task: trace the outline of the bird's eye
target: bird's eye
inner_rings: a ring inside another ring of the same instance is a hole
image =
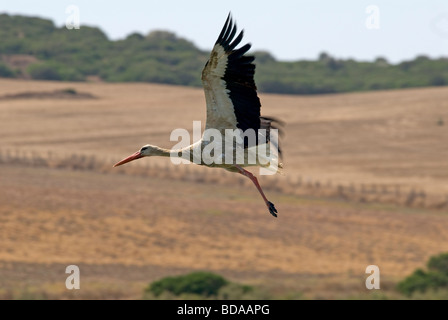
[[[141,150],[141,152],[145,151],[149,148],[147,147],[143,147]]]

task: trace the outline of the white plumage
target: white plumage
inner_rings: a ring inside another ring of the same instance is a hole
[[[255,70],[254,57],[245,55],[252,45],[246,44],[240,48],[236,48],[243,38],[243,31],[235,38],[237,28],[229,14],[222,30],[211,52],[210,57],[202,72],[202,78],[207,108],[207,118],[204,135],[202,139],[185,148],[169,150],[148,144],[135,153],[119,162],[114,166],[119,166],[134,160],[149,156],[181,157],[199,165],[223,168],[229,171],[239,173],[251,179],[261,195],[269,211],[273,216],[277,217],[277,210],[272,202],[267,200],[255,176],[242,167],[257,166],[276,172],[283,166],[278,162],[278,138],[274,133],[276,119],[260,116],[261,104],[257,94],[257,90],[254,79]],[[230,130],[237,133],[235,139],[226,139],[226,134]],[[222,138],[220,142],[216,139],[210,139],[209,135],[217,135],[218,133]],[[260,152],[264,147],[268,152]],[[252,136],[243,134],[253,132]],[[243,161],[237,161],[240,157]]]

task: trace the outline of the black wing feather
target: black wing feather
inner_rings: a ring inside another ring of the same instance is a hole
[[[255,67],[253,63],[255,57],[251,56],[243,56],[251,48],[251,44],[247,44],[238,49],[234,49],[242,40],[245,31],[240,32],[237,38],[233,39],[237,32],[237,28],[229,14],[225,24],[215,44],[221,45],[228,56],[228,60],[226,70],[222,79],[226,82],[226,87],[229,92],[229,96],[232,101],[237,122],[237,128],[243,130],[252,129],[256,130],[260,129],[260,112],[261,104],[257,94],[257,88],[254,81]]]
[[[254,56],[248,56],[244,55],[251,49],[251,44],[247,44],[238,49],[234,49],[243,40],[244,30],[241,31],[238,36],[234,39],[237,31],[236,25],[229,14],[222,30],[215,44],[222,46],[227,54],[227,64],[225,72],[222,78],[225,81],[228,92],[234,108],[238,128],[244,131],[251,129],[256,130],[257,144],[261,137],[264,141],[271,142],[271,129],[279,129],[277,125],[282,125],[282,122],[276,119],[268,117],[261,117],[260,113],[261,107],[260,99],[257,94],[257,88],[254,79],[255,71]],[[262,137],[258,130],[261,129],[266,129],[266,136]],[[278,145],[275,146],[281,156],[281,151]],[[250,147],[246,140],[244,143],[246,147]],[[279,134],[283,133],[279,130]]]

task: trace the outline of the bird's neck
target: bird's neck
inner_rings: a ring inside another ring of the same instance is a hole
[[[191,149],[191,145],[187,147],[178,149],[169,149],[158,147],[157,148],[153,153],[154,156],[171,157],[179,158],[183,158],[192,161],[192,159],[190,159],[192,155]]]

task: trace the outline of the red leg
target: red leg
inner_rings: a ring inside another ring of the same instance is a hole
[[[270,202],[266,197],[261,187],[258,182],[257,178],[250,172],[244,169],[240,166],[239,165],[235,165],[235,166],[239,171],[239,173],[249,178],[254,184],[258,190],[266,204],[271,214],[275,217],[277,217],[277,213],[278,213],[273,203]]]

